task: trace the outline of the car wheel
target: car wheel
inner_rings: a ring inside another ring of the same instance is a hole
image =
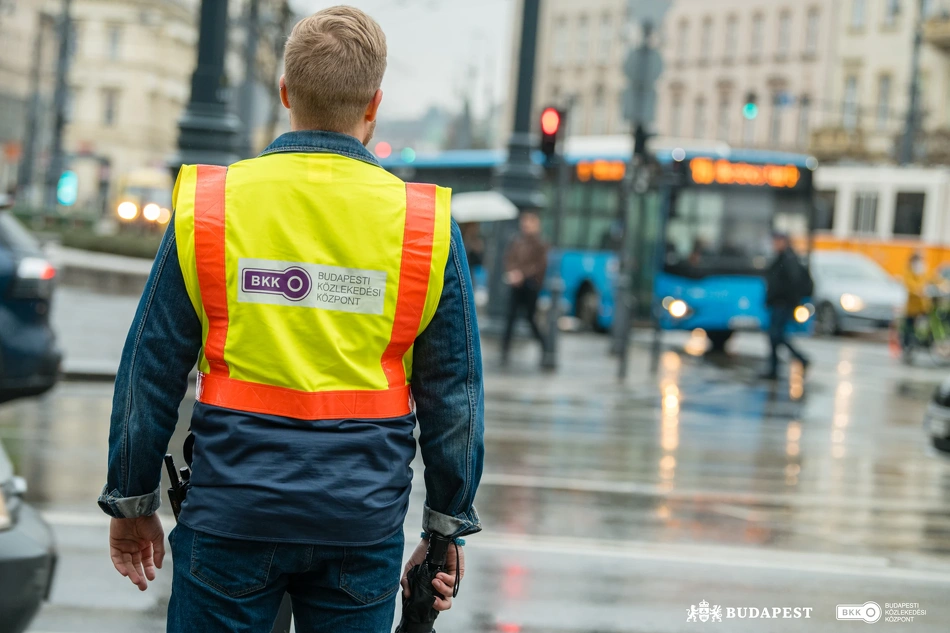
[[[815,332],[820,335],[825,336],[834,336],[840,332],[837,313],[831,304],[826,302],[820,305],[817,311],[815,325]]]
[[[710,352],[713,353],[725,353],[725,346],[733,334],[733,332],[729,330],[725,330],[721,331],[711,331],[707,332],[707,336],[711,343]]]
[[[588,285],[581,287],[576,300],[576,314],[585,330],[599,332],[604,331],[599,322],[600,302],[600,297],[594,288]]]

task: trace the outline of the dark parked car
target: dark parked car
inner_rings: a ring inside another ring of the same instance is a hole
[[[26,630],[42,603],[49,595],[56,559],[56,554],[51,530],[36,511],[21,499],[26,487],[24,480],[14,476],[13,468],[4,450],[0,445],[0,633],[20,633]]]
[[[56,270],[45,257],[36,239],[4,208],[9,202],[0,198],[0,402],[23,396],[37,395],[50,389],[56,382],[62,356],[50,325],[50,306]]]
[[[950,458],[950,378],[946,378],[936,390],[928,407],[925,417],[925,429],[934,448]]]

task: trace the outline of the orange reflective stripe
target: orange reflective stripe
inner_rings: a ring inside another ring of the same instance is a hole
[[[435,225],[436,205],[436,185],[406,183],[406,214],[397,298],[393,328],[389,343],[381,358],[381,364],[391,389],[406,385],[407,379],[403,362],[403,357],[414,342],[422,319],[429,283]]]
[[[225,259],[225,190],[227,167],[199,165],[197,169],[197,178],[194,211],[195,252],[197,273],[202,302],[208,322],[208,333],[203,352],[209,364],[211,373],[229,376],[229,368],[224,359],[224,351],[228,327],[228,314]]]
[[[206,404],[235,410],[308,420],[341,419],[374,419],[393,418],[407,415],[411,412],[409,387],[405,385],[390,389],[305,392],[287,388],[242,381],[215,374],[199,374],[199,401]]]

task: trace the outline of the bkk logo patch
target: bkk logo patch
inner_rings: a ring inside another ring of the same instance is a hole
[[[298,266],[293,266],[282,271],[248,268],[242,270],[242,290],[247,293],[261,293],[282,295],[289,300],[297,302],[305,298],[310,292],[312,288],[312,280],[308,272]]]
[[[239,264],[239,275],[238,302],[313,308],[363,314],[382,314],[384,309],[388,274],[384,271],[357,269],[306,263],[256,259],[240,259]]]

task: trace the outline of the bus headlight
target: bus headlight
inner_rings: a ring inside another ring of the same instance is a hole
[[[794,320],[800,324],[805,324],[812,315],[812,309],[807,305],[801,305],[796,307],[794,311]]]
[[[680,319],[686,316],[689,311],[689,307],[684,300],[677,299],[670,301],[667,309],[672,318]]]
[[[117,214],[121,219],[129,221],[133,220],[138,214],[138,207],[134,202],[128,201],[124,201],[117,206]]]
[[[840,304],[845,311],[850,312],[859,312],[865,307],[865,303],[859,296],[848,293],[843,293],[840,298]]]
[[[143,215],[144,219],[150,222],[154,222],[158,220],[160,216],[161,212],[161,207],[154,203],[149,203],[144,206],[143,211]]]

